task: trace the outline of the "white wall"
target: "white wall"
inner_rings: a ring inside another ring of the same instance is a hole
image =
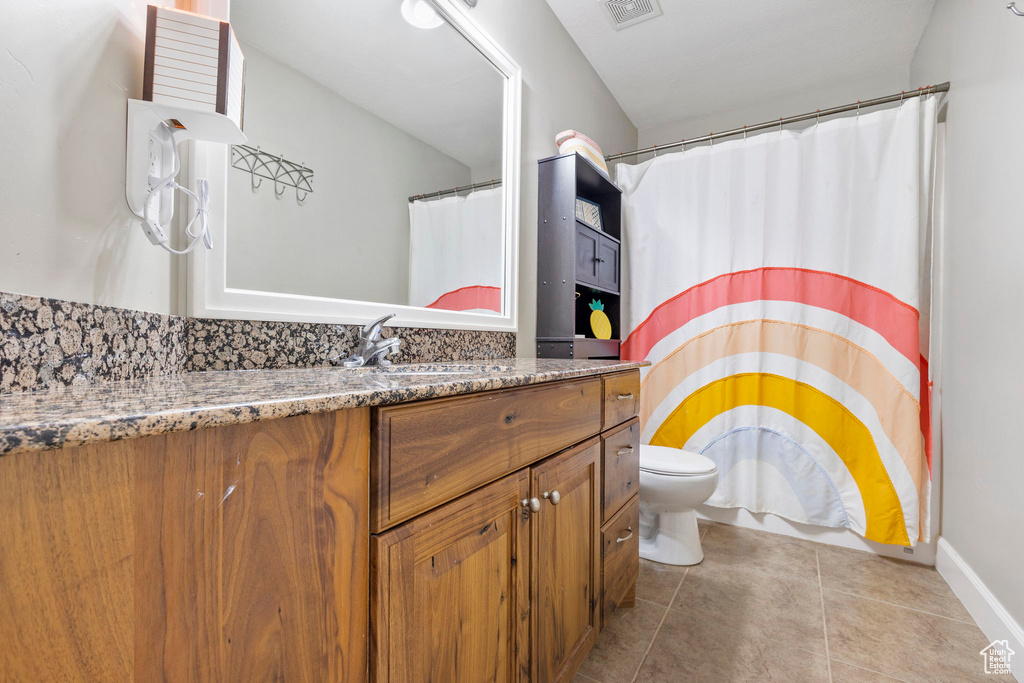
[[[738,108],[639,130],[639,147],[668,143],[776,119],[881,96],[889,95],[910,87],[909,70],[904,68],[890,71],[873,77],[832,84],[827,87],[783,95],[768,101],[757,102]]]
[[[279,199],[274,196],[273,183],[265,180],[257,192],[252,192],[250,175],[238,169],[228,169],[228,217],[231,240],[227,255],[227,283],[229,287],[406,305],[409,297],[409,196],[470,183],[470,168],[448,156],[257,49],[243,44],[246,59],[246,131],[250,145],[309,166],[314,171],[313,192],[300,207],[291,188]]]
[[[51,0],[47,2],[5,2],[0,27],[0,137],[3,161],[0,165],[0,290],[167,313],[177,311],[176,265],[168,254],[150,244],[129,211],[124,198],[126,97],[141,97],[146,3],[129,0]]]
[[[470,13],[482,26],[523,68],[523,104],[519,313],[518,355],[534,356],[536,352],[537,204],[537,160],[558,153],[553,139],[558,132],[570,128],[583,132],[598,142],[604,150],[625,150],[634,148],[637,139],[634,127],[544,0],[484,0]]]
[[[944,302],[943,429],[942,536],[972,568],[1019,625],[1024,623],[1024,447],[1019,426],[1024,408],[1024,367],[1020,355],[1024,333],[1024,267],[1024,208],[1021,203],[1024,174],[1024,23],[1005,9],[1005,3],[976,0],[939,0],[910,69],[914,82],[951,82],[947,111]]]

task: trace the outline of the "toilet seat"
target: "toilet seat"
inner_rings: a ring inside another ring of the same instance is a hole
[[[662,446],[642,445],[640,449],[640,470],[655,474],[682,477],[704,475],[716,472],[717,468],[713,460],[701,454],[685,450]]]

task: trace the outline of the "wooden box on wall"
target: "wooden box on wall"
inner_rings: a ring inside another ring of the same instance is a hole
[[[143,100],[224,114],[241,129],[243,125],[244,95],[244,57],[235,34],[227,22],[189,12],[148,5],[143,92]]]

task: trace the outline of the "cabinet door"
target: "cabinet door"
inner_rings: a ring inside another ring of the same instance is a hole
[[[581,283],[598,286],[598,249],[600,241],[600,235],[595,231],[578,223],[576,223],[576,280]]]
[[[619,292],[620,286],[620,244],[604,236],[600,236],[597,254],[597,286],[615,292]]]
[[[532,493],[540,502],[540,511],[532,516],[532,652],[534,681],[552,681],[567,680],[574,674],[596,639],[597,631],[599,581],[600,445],[595,438],[563,454],[555,456],[532,468]]]
[[[373,680],[418,683],[424,681],[492,682],[529,680],[529,513],[520,502],[528,497],[530,475],[524,469],[372,539],[371,565],[371,672]]]

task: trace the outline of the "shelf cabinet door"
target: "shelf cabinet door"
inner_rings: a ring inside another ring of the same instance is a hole
[[[597,248],[596,268],[597,272],[597,286],[612,292],[618,293],[620,289],[620,247],[619,243],[602,235],[599,240]]]
[[[561,455],[557,455],[532,468],[532,493],[541,503],[540,511],[532,516],[533,579],[532,584],[532,652],[534,681],[566,681],[573,675],[596,640],[598,623],[600,532],[600,443],[596,440],[591,440]]]
[[[575,269],[577,282],[597,286],[599,281],[598,272],[599,247],[601,240],[601,236],[593,230],[577,223],[576,228],[576,264]]]
[[[530,513],[520,504],[529,492],[529,473],[525,469],[473,492],[373,539],[371,565],[371,678],[381,682],[461,681],[466,683],[529,680],[529,541]]]

